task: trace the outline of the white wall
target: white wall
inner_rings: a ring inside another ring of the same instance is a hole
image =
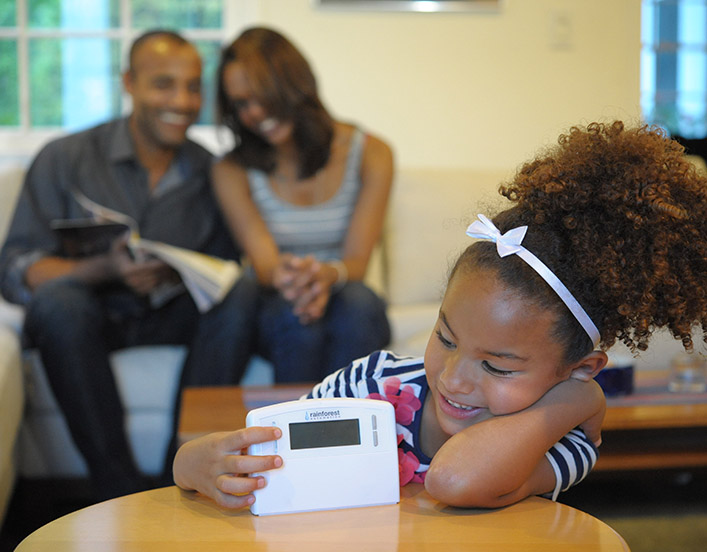
[[[337,117],[353,120],[388,140],[394,146],[399,167],[499,169],[512,169],[573,124],[616,118],[639,121],[640,0],[502,0],[498,13],[437,13],[361,12],[321,10],[313,0],[227,0],[228,42],[247,26],[261,23],[281,30],[301,48],[317,73],[325,103]],[[23,164],[55,133],[35,134],[0,133],[0,166]],[[198,129],[196,137],[214,149],[220,148],[212,129]]]
[[[279,28],[301,48],[315,69],[326,104],[337,117],[354,120],[392,142],[401,166],[434,167],[513,168],[572,124],[617,118],[635,122],[639,120],[640,0],[503,0],[499,13],[374,13],[322,10],[311,0],[236,0],[230,19],[234,38],[246,25],[261,24]]]

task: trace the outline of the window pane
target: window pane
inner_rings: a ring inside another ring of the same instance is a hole
[[[132,17],[133,27],[139,29],[146,29],[156,27],[178,29],[221,29],[222,0],[201,0],[197,2],[193,0],[132,0]]]
[[[0,0],[0,27],[12,27],[16,26],[16,13],[15,0]]]
[[[677,85],[678,93],[676,110],[679,116],[677,131],[681,136],[692,138],[705,136],[705,97],[707,97],[707,57],[704,51],[698,50],[687,50],[680,53],[678,57],[678,81]]]
[[[202,77],[202,107],[199,120],[199,124],[213,124],[215,120],[216,78],[221,48],[220,42],[216,41],[198,40],[194,42],[202,57],[203,64]]]
[[[0,125],[5,126],[15,126],[19,125],[18,71],[17,70],[17,45],[15,40],[0,40]]]
[[[91,30],[98,30],[118,27],[120,19],[120,0],[28,0],[28,23],[30,28],[72,29]]]
[[[30,80],[30,118],[32,126],[62,126],[70,130],[89,126],[120,114],[121,87],[120,80],[120,46],[118,41],[100,38],[69,38],[65,39],[32,39],[29,44]]]

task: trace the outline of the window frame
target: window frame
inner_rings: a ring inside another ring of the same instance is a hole
[[[0,126],[0,168],[6,166],[27,165],[40,147],[53,138],[75,130],[57,126],[37,127],[30,126],[29,41],[34,38],[58,38],[91,37],[119,39],[121,47],[122,72],[124,68],[129,48],[133,40],[145,30],[132,28],[131,11],[131,0],[120,0],[120,20],[119,27],[99,30],[53,29],[30,29],[28,23],[28,0],[15,0],[16,20],[16,27],[0,27],[0,39],[11,39],[17,41],[19,124],[15,126]],[[234,2],[223,0],[221,29],[178,29],[181,34],[190,41],[207,40],[214,40],[223,45],[232,33],[228,30],[239,27],[250,20],[254,14],[249,0],[242,6],[234,6]],[[213,151],[223,150],[228,147],[228,139],[215,131],[214,124],[193,125],[188,134]],[[125,91],[121,89],[123,112],[129,112],[129,103]],[[234,25],[235,20],[239,20],[240,25]]]

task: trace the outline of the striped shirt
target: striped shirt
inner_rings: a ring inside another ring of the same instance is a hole
[[[393,403],[396,413],[396,429],[398,433],[401,486],[411,481],[422,482],[431,460],[420,448],[420,436],[422,412],[429,387],[426,381],[423,358],[399,357],[388,351],[379,351],[355,361],[347,367],[335,372],[314,387],[306,398],[354,397],[359,398],[375,398],[387,400]],[[547,497],[556,500],[560,492],[581,481],[593,467],[598,457],[598,450],[580,429],[571,431],[550,449],[546,454],[556,476],[555,490]]]
[[[268,175],[261,170],[249,169],[248,176],[251,196],[281,252],[287,252],[299,256],[313,255],[320,260],[326,261],[341,259],[343,246],[361,187],[360,168],[365,135],[360,129],[356,129],[352,137],[343,178],[337,193],[331,199],[319,204],[304,206],[294,205],[285,201],[276,195],[271,188]]]

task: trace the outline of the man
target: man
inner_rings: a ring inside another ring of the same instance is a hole
[[[28,346],[38,348],[49,380],[77,446],[86,460],[101,500],[146,488],[134,463],[123,424],[123,410],[108,359],[109,351],[128,346],[156,344],[188,344],[190,349],[181,383],[212,384],[238,382],[249,356],[255,295],[238,283],[221,304],[201,316],[174,271],[159,260],[132,258],[125,238],[116,238],[108,251],[82,258],[66,256],[49,224],[56,219],[85,218],[88,214],[76,198],[81,196],[136,219],[142,237],[226,258],[238,256],[212,197],[209,179],[211,154],[186,138],[187,128],[196,121],[201,105],[201,60],[194,46],[173,32],[159,30],[146,33],[133,43],[123,83],[133,102],[131,115],[49,143],[38,155],[29,169],[0,259],[1,292],[10,301],[26,305],[25,336]],[[165,295],[158,292],[176,285],[180,292]],[[170,446],[165,473],[170,473],[173,450]]]

